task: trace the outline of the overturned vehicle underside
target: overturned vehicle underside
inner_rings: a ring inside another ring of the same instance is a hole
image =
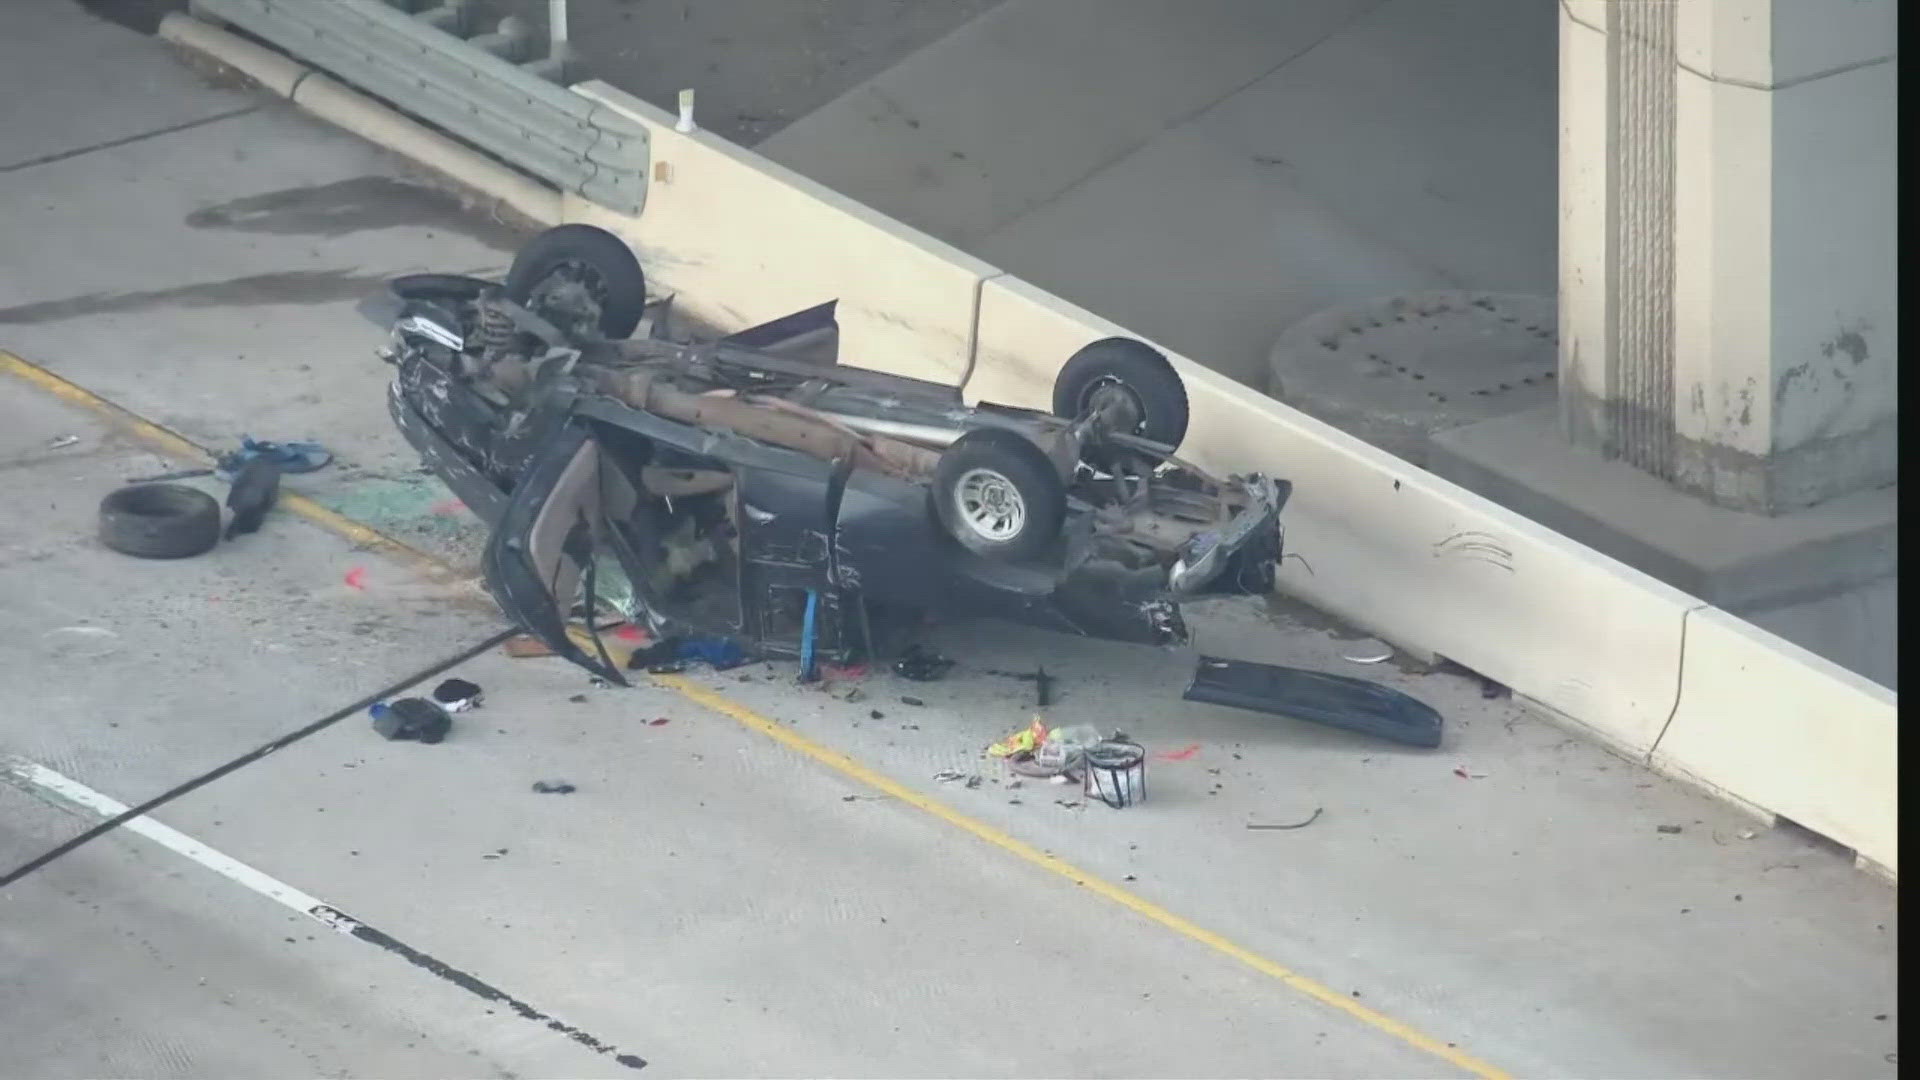
[[[1187,426],[1187,398],[1177,371],[1153,348],[1124,338],[1095,342],[1068,359],[1056,380],[1052,413],[963,401],[960,388],[841,364],[832,301],[714,341],[674,340],[647,300],[638,262],[616,237],[584,226],[561,226],[529,243],[502,284],[451,275],[403,276],[363,311],[392,328],[390,413],[425,461],[492,530],[483,560],[488,587],[503,609],[549,647],[609,681],[625,682],[601,629],[628,620],[660,636],[728,636],[756,652],[844,662],[888,653],[929,617],[996,617],[1065,632],[1155,646],[1184,643],[1183,598],[1270,592],[1281,551],[1280,514],[1291,485],[1259,475],[1215,479],[1173,456]],[[1189,696],[1208,697],[1205,667]],[[1216,668],[1215,682],[1245,675]]]

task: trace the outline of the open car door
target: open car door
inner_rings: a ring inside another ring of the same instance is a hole
[[[594,621],[597,597],[596,556],[612,549],[630,576],[634,571],[613,539],[606,518],[631,507],[634,494],[620,469],[606,460],[601,447],[585,424],[573,420],[541,448],[522,475],[484,551],[483,566],[487,588],[506,615],[553,651],[613,684],[628,683],[601,640]],[[587,630],[577,637],[568,630],[577,611]]]

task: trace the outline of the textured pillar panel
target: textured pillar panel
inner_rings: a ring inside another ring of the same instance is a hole
[[[1608,361],[1609,451],[1653,474],[1671,479],[1674,466],[1674,338],[1673,331],[1674,237],[1675,33],[1677,0],[1637,0],[1612,7],[1608,39],[1609,141],[1614,150],[1608,190],[1612,259],[1608,288],[1612,328]]]

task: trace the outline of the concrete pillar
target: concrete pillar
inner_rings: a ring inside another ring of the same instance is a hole
[[[1777,514],[1896,481],[1896,0],[1560,0],[1560,352],[1562,428],[1569,440],[1626,461],[1724,507]]]

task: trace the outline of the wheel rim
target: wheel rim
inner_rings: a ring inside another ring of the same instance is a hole
[[[979,537],[993,542],[1006,542],[1020,535],[1025,526],[1026,512],[1024,501],[1014,484],[1001,473],[987,469],[973,469],[964,474],[957,484],[955,498],[962,522]]]
[[[1146,426],[1147,418],[1145,406],[1138,394],[1127,384],[1116,378],[1109,376],[1095,380],[1081,394],[1079,405],[1079,415],[1085,416],[1101,408],[1106,401],[1118,398],[1129,408],[1134,419],[1133,426],[1125,433],[1140,434]]]
[[[608,291],[604,277],[593,267],[577,260],[566,260],[559,263],[529,292],[528,308],[573,338],[597,337]]]

